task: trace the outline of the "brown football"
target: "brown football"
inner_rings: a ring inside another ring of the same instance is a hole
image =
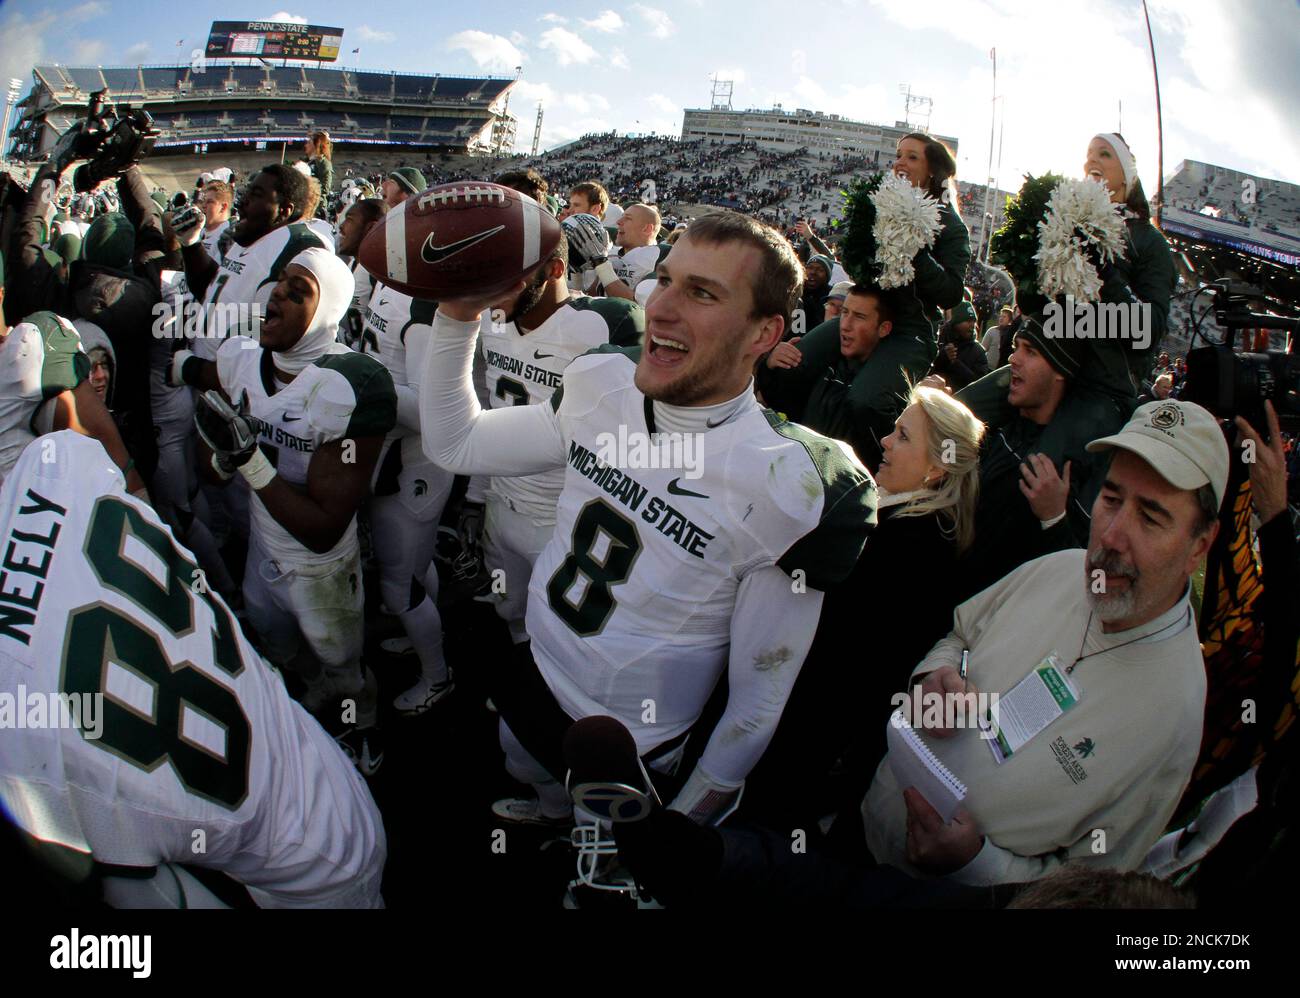
[[[414,297],[436,301],[472,295],[488,297],[509,291],[553,252],[561,236],[561,224],[531,197],[509,188],[489,182],[465,181],[436,186],[407,199],[370,230],[358,249],[358,261],[369,273],[388,286]]]

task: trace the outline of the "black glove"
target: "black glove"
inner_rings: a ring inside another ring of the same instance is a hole
[[[250,419],[247,392],[242,393],[237,408],[232,408],[217,390],[208,390],[199,397],[195,415],[195,425],[200,436],[213,453],[222,470],[231,473],[249,461],[257,449],[258,433]]]

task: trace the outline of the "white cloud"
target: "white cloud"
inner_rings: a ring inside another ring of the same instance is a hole
[[[680,109],[672,100],[661,94],[656,93],[651,95],[647,98],[647,102],[664,113],[670,115],[674,115],[680,113]]]
[[[651,30],[652,36],[658,38],[667,38],[675,32],[676,27],[667,13],[661,10],[638,3],[634,3],[631,7],[646,23]]]
[[[451,36],[447,41],[445,46],[448,51],[464,50],[479,68],[509,70],[522,64],[524,57],[520,50],[505,37],[476,30],[466,30]]]
[[[610,107],[609,101],[600,94],[569,93],[562,96],[561,100],[564,105],[585,115],[594,110],[603,111],[608,111]]]
[[[107,49],[106,43],[102,40],[88,39],[75,44],[72,57],[73,62],[85,64],[98,63]]]
[[[626,70],[630,69],[630,63],[624,51],[620,48],[612,49],[608,58],[608,63],[611,68]]]
[[[307,18],[300,15],[292,14],[285,11],[281,11],[269,17],[260,19],[261,20],[285,23],[295,23],[308,24],[309,22]]]
[[[596,50],[589,45],[578,35],[566,29],[557,27],[549,29],[541,35],[540,48],[552,49],[560,66],[567,66],[574,63],[584,64],[589,62],[597,55]]]
[[[612,10],[603,10],[594,20],[584,20],[584,25],[589,28],[606,33],[613,33],[622,29],[626,25],[620,15]]]
[[[516,99],[531,103],[539,101],[549,104],[555,100],[555,92],[549,84],[532,82],[521,78],[515,85],[512,92]]]
[[[526,40],[525,36],[521,33],[517,31],[512,31],[509,37],[510,42],[518,47],[524,44]]]
[[[550,12],[540,17],[539,20],[550,23],[557,24],[564,24],[568,23],[568,18],[552,12]]]
[[[367,25],[361,25],[356,32],[361,41],[365,42],[382,43],[389,43],[396,40],[396,34],[392,32],[373,29]]]
[[[93,0],[83,3],[69,11],[65,15],[61,15],[61,19],[67,19],[79,21],[89,19],[103,15],[109,10],[107,4]]]
[[[148,56],[151,50],[149,44],[143,42],[131,46],[125,50],[124,55],[125,61],[129,64],[142,63]]]

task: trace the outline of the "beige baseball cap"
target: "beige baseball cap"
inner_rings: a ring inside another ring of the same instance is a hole
[[[1085,449],[1094,453],[1113,448],[1125,449],[1144,459],[1159,474],[1174,486],[1191,491],[1209,483],[1220,508],[1225,496],[1229,474],[1230,455],[1225,436],[1216,419],[1205,408],[1190,402],[1170,399],[1141,405],[1119,433],[1092,441]]]

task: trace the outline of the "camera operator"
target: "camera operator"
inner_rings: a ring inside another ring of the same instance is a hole
[[[85,233],[81,257],[65,268],[49,258],[42,243],[45,216],[73,156],[88,151],[83,142],[92,125],[82,121],[65,133],[48,162],[39,170],[17,216],[15,255],[10,264],[6,316],[12,324],[38,311],[51,311],[70,320],[84,319],[100,327],[109,339],[118,362],[114,395],[125,445],[146,481],[150,480],[158,461],[149,390],[149,354],[154,306],[160,301],[160,268],[165,249],[160,213],[137,166],[120,162],[122,143],[91,148],[92,162],[82,168],[95,177],[115,175],[123,211],[100,215]]]

